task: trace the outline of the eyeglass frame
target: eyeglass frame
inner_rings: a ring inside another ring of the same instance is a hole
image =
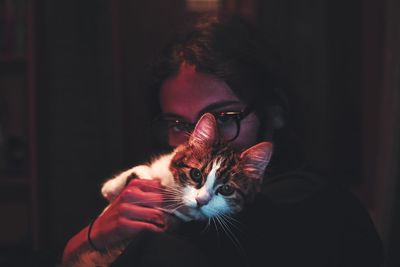
[[[219,116],[227,116],[231,117],[235,120],[236,126],[236,132],[234,136],[228,140],[223,140],[226,142],[231,142],[233,141],[239,136],[241,128],[241,121],[247,117],[247,116],[253,112],[253,111],[254,110],[247,106],[240,111],[225,111],[207,112],[212,114],[216,119],[218,115]],[[185,127],[182,131],[188,134],[192,133],[193,129],[194,129],[197,122],[193,123],[182,121],[178,119],[168,119],[162,118],[162,115],[154,120],[157,121],[164,120],[162,121],[168,124],[168,122],[172,122],[175,124],[172,126],[166,126],[167,130],[168,130],[178,124],[179,124]]]

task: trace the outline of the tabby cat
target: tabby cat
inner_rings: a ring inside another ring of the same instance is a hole
[[[222,142],[218,139],[217,124],[213,114],[206,113],[200,118],[187,142],[177,147],[170,153],[159,156],[152,160],[149,164],[136,166],[105,182],[101,190],[104,197],[110,202],[114,200],[131,179],[160,179],[163,188],[165,205],[159,209],[175,215],[183,221],[200,220],[207,220],[224,216],[232,216],[242,211],[246,204],[252,201],[259,190],[263,179],[264,172],[268,164],[272,150],[272,143],[262,142],[257,144],[238,154],[226,143]],[[112,248],[105,255],[94,251],[86,253],[80,257],[79,262],[71,266],[106,266],[122,252],[124,245],[118,248]]]
[[[184,221],[197,220],[205,220],[220,215],[231,215],[240,212],[247,202],[251,201],[260,189],[264,172],[269,161],[273,145],[267,142],[262,142],[255,145],[246,150],[239,155],[225,143],[218,141],[217,124],[213,115],[206,112],[199,120],[187,143],[180,145],[173,152],[155,158],[150,164],[133,167],[105,183],[102,188],[102,195],[111,202],[116,197],[131,178],[152,179],[156,176],[164,187],[166,206],[160,209],[172,213]]]

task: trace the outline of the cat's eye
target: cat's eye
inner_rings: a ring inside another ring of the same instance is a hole
[[[190,171],[190,176],[194,182],[198,183],[199,185],[202,181],[202,174],[200,170],[195,168],[192,168]]]
[[[217,192],[225,196],[229,196],[233,194],[235,190],[233,187],[227,184],[225,184],[219,187]]]

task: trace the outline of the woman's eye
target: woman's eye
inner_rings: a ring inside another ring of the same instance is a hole
[[[200,170],[195,168],[192,168],[190,171],[190,176],[193,181],[199,184],[202,182],[202,174]]]
[[[233,187],[227,184],[226,184],[222,185],[222,186],[218,188],[218,193],[219,193],[225,196],[229,196],[233,194],[235,190]]]
[[[215,116],[218,124],[225,124],[233,121],[234,120],[232,116],[227,115],[223,114],[220,114]]]
[[[184,124],[173,124],[169,126],[169,130],[170,129],[175,132],[182,132],[187,131],[187,129]]]

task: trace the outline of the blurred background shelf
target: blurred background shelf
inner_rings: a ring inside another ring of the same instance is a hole
[[[3,58],[0,57],[0,76],[2,76],[12,74],[16,75],[25,73],[27,66],[27,62],[25,58],[21,57],[22,58],[13,58],[12,60]]]
[[[36,178],[36,110],[35,99],[36,93],[35,68],[35,16],[34,12],[35,0],[0,0],[0,7],[0,211],[2,215],[0,231],[0,244],[4,251],[12,250],[12,247],[19,248],[23,247],[32,251],[40,247],[39,218],[39,204],[37,191],[38,185]],[[0,254],[0,266],[5,260],[6,254]]]
[[[30,182],[29,177],[25,176],[21,176],[5,175],[0,174],[0,188],[11,186],[21,186],[25,187],[30,185]]]

